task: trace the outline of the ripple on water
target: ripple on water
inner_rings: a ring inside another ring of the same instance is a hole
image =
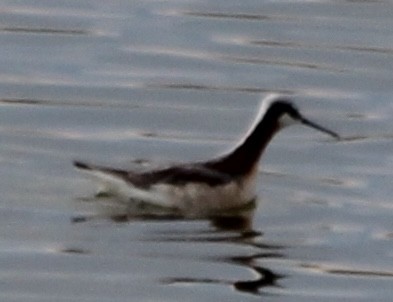
[[[391,218],[392,124],[392,5],[383,1],[217,1],[35,1],[7,1],[1,8],[0,43],[0,137],[0,193],[0,300],[9,301],[185,301],[337,301],[392,301],[392,222]],[[275,139],[264,156],[258,189],[261,199],[251,219],[216,219],[208,221],[189,221],[176,217],[132,216],[107,204],[97,210],[96,199],[86,195],[94,189],[72,169],[72,159],[78,158],[121,166],[142,164],[146,167],[165,160],[191,160],[207,158],[227,149],[252,119],[261,95],[277,92],[289,95],[309,117],[339,132],[344,139],[333,142],[299,127],[286,130]]]

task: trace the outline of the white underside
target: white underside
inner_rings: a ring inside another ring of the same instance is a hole
[[[99,193],[107,193],[116,197],[118,202],[132,206],[141,202],[174,211],[188,217],[197,217],[211,215],[220,215],[219,211],[223,211],[240,208],[250,203],[255,197],[255,173],[240,183],[237,181],[230,182],[226,184],[217,186],[211,186],[201,183],[190,183],[183,185],[175,185],[163,183],[159,183],[151,186],[147,189],[138,188],[115,176],[98,170],[93,170],[89,171],[85,171],[97,181],[99,185]]]

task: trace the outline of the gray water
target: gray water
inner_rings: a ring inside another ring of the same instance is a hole
[[[391,301],[393,294],[393,222],[392,218],[393,124],[393,3],[387,1],[98,1],[2,0],[0,4],[0,301],[368,301]],[[269,147],[262,161],[258,184],[258,206],[248,224],[229,230],[212,221],[160,220],[143,219],[115,220],[92,201],[94,186],[71,166],[74,158],[118,166],[127,166],[142,159],[157,162],[188,161],[209,158],[229,148],[241,135],[254,117],[260,99],[272,91],[292,96],[305,115],[340,133],[344,139],[338,142],[306,128],[293,127],[280,133]],[[90,220],[76,222],[75,217],[96,217]]]

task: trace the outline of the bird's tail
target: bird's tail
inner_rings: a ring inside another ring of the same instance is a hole
[[[173,201],[168,199],[165,193],[147,190],[148,189],[134,185],[129,179],[130,172],[126,170],[114,169],[102,166],[93,165],[80,161],[76,160],[72,162],[76,168],[84,172],[94,180],[99,185],[96,196],[105,195],[118,197],[120,202],[125,202],[130,206],[135,201],[137,206],[142,201],[147,204],[148,204],[173,210],[177,208]]]

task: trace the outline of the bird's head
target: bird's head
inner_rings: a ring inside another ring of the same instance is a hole
[[[323,132],[339,140],[339,135],[333,131],[330,130],[306,118],[302,115],[294,104],[290,101],[286,99],[282,98],[278,98],[269,102],[268,106],[265,113],[264,118],[273,120],[277,121],[279,129],[295,124],[301,124],[312,128],[321,132]]]

